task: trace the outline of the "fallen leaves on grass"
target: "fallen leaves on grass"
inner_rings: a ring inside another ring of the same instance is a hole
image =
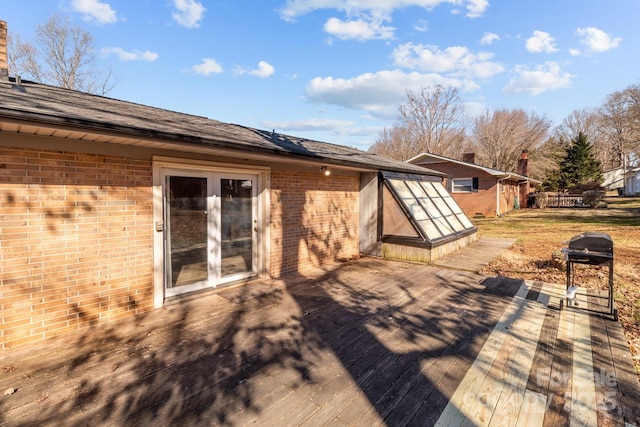
[[[518,242],[482,270],[484,275],[496,275],[550,283],[566,284],[566,264],[559,255],[565,241],[576,235],[586,231],[597,231],[609,234],[614,242],[614,298],[620,321],[633,357],[637,373],[640,377],[640,199],[611,200],[609,209],[527,209],[512,213],[503,218],[485,219],[475,222],[481,235],[516,238]],[[590,289],[608,290],[608,268],[576,264],[574,280],[577,285]]]

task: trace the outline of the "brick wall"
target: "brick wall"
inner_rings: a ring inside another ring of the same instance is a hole
[[[326,262],[359,255],[359,177],[327,176],[312,174],[273,170],[271,176],[271,247],[269,272],[274,278],[286,273],[302,271],[311,266],[320,266]]]
[[[0,294],[1,326],[0,347],[4,348],[85,327],[106,320],[114,319],[152,309],[152,182],[150,162],[109,156],[29,149],[0,147]]]
[[[508,181],[500,184],[500,197],[496,199],[497,183],[497,178],[481,170],[469,166],[452,163],[437,163],[425,165],[425,167],[448,174],[456,178],[472,178],[477,177],[479,182],[478,191],[469,193],[451,193],[453,197],[468,217],[472,217],[479,214],[489,217],[497,216],[496,208],[497,200],[500,200],[500,215],[514,210],[514,198],[518,195],[519,187],[517,182],[513,181]]]
[[[496,178],[487,173],[480,170],[463,165],[451,163],[439,163],[426,165],[425,167],[451,175],[456,178],[478,178],[478,191],[470,193],[452,193],[452,196],[460,206],[467,216],[471,218],[477,214],[479,214],[490,217],[496,215]]]

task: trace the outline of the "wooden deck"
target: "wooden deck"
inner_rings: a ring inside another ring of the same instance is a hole
[[[504,278],[488,278],[469,272],[364,257],[309,275],[251,284],[202,295],[135,318],[55,339],[42,344],[0,353],[0,392],[13,387],[17,392],[0,397],[0,424],[15,426],[244,425],[311,426],[330,425],[387,426],[472,425],[581,426],[640,425],[640,387],[620,325],[600,314],[603,297],[578,293],[579,308],[557,310],[563,287]]]

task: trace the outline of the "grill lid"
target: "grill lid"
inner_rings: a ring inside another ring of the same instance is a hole
[[[586,251],[590,252],[613,253],[613,242],[611,238],[608,234],[599,232],[586,232],[572,237],[568,244],[568,249],[571,251]]]

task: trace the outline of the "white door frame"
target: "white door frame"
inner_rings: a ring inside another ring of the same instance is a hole
[[[154,254],[153,270],[154,308],[162,307],[167,297],[165,285],[166,277],[166,261],[164,227],[165,207],[164,178],[171,170],[188,175],[193,172],[195,176],[210,174],[209,195],[215,194],[213,178],[222,177],[226,174],[230,177],[254,176],[256,180],[254,215],[256,222],[253,250],[254,270],[256,276],[264,278],[268,277],[269,244],[270,202],[269,198],[270,176],[270,168],[262,166],[242,165],[237,165],[155,156],[153,160],[153,198]],[[242,277],[230,277],[219,280],[205,287],[213,288],[231,280],[236,280]],[[208,197],[208,210],[220,212],[212,204],[217,197]],[[219,229],[214,232],[219,234]]]

